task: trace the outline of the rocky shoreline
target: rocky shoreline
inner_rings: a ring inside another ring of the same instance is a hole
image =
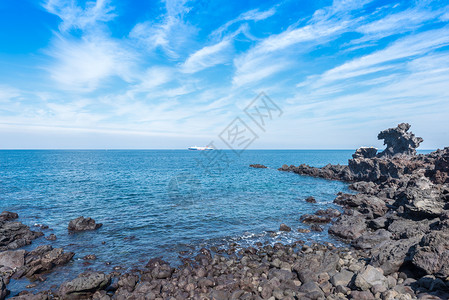
[[[33,295],[25,290],[10,299],[229,299],[449,299],[449,148],[418,156],[415,150],[423,140],[409,132],[410,125],[404,123],[381,132],[377,138],[384,140],[387,148],[378,154],[376,148],[360,147],[346,165],[328,165],[320,169],[301,164],[297,167],[284,165],[278,170],[328,179],[350,182],[355,194],[339,193],[334,201],[343,208],[343,212],[333,209],[320,210],[313,214],[298,216],[299,221],[310,225],[311,230],[324,230],[319,224],[330,223],[329,233],[347,242],[351,246],[339,249],[330,243],[306,245],[302,240],[289,245],[280,244],[243,248],[231,244],[227,250],[203,249],[195,257],[183,258],[182,265],[175,268],[160,258],[152,259],[141,268],[121,273],[117,270],[109,274],[91,271],[84,273],[54,289]],[[24,277],[37,280],[44,274],[72,259],[73,253],[49,246],[40,246],[32,251],[16,250],[42,235],[15,221],[17,214],[5,212],[0,215],[0,300],[7,296],[7,285],[10,279]],[[71,232],[98,229],[101,225],[90,219],[81,217],[70,221],[68,228]],[[292,224],[281,224],[280,231],[289,231]],[[264,165],[256,164],[250,167],[264,169]]]

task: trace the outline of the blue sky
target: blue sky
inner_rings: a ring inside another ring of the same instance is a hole
[[[447,1],[354,1],[350,0],[322,1],[106,1],[23,0],[0,2],[0,148],[185,148],[194,144],[203,146],[213,140],[219,148],[226,148],[218,136],[236,117],[241,117],[259,136],[250,148],[349,149],[364,145],[383,146],[376,138],[379,131],[402,122],[411,122],[413,132],[424,138],[423,149],[432,149],[449,145],[449,5]],[[265,92],[283,111],[282,116],[271,120],[263,132],[247,118],[242,110],[261,92]]]

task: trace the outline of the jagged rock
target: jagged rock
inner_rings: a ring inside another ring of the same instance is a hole
[[[322,216],[309,214],[305,214],[300,217],[300,221],[304,223],[327,223],[331,222],[331,218],[327,216]]]
[[[249,166],[249,167],[256,168],[268,168],[264,165],[260,164],[252,164],[250,165]]]
[[[81,216],[77,218],[69,221],[68,230],[74,232],[79,231],[83,231],[94,230],[99,228],[103,225],[100,223],[96,223],[94,219],[90,218],[85,218]]]
[[[387,290],[388,286],[388,282],[387,278],[383,275],[383,270],[379,268],[376,268],[370,265],[367,265],[362,269],[356,277],[354,283],[357,287],[364,291],[371,289],[373,286],[378,285],[384,286]]]
[[[357,249],[371,249],[383,242],[388,241],[389,241],[392,235],[389,231],[382,229],[380,229],[373,233],[366,233],[362,235],[353,242],[352,245],[353,246]]]
[[[18,218],[18,214],[13,212],[5,211],[3,211],[0,215],[0,221],[7,221],[11,220],[16,219]]]
[[[378,135],[379,140],[384,139],[384,145],[387,145],[386,149],[378,155],[381,157],[385,156],[390,157],[394,156],[398,154],[412,155],[416,155],[416,148],[418,148],[423,139],[419,137],[417,137],[412,133],[407,131],[412,127],[407,123],[401,123],[395,128],[390,128],[380,132]]]
[[[340,258],[338,254],[333,252],[324,252],[322,251],[318,253],[306,253],[297,258],[296,262],[293,264],[292,269],[297,272],[300,280],[304,283],[310,281],[316,280],[319,273],[327,272],[328,273],[334,273],[336,269],[338,262]]]
[[[321,225],[316,224],[312,224],[310,228],[311,231],[320,232],[322,232],[324,230],[323,227],[319,226]]]
[[[329,229],[329,233],[337,236],[341,238],[351,240],[356,239],[361,236],[366,229],[366,224],[364,218],[360,216],[342,215]]]
[[[315,212],[315,215],[328,217],[331,218],[335,218],[341,216],[341,212],[339,210],[331,208],[330,208],[323,210],[319,210]]]
[[[340,285],[343,286],[348,286],[354,276],[354,273],[346,269],[342,269],[342,270],[331,277],[330,281],[332,284],[332,285],[336,287]]]
[[[42,292],[35,294],[30,293],[32,292],[25,291],[23,292],[21,292],[20,295],[10,298],[12,300],[45,300],[52,299],[46,292]]]
[[[396,240],[389,241],[378,247],[372,251],[373,253],[370,264],[375,267],[379,267],[383,270],[385,275],[389,275],[394,273],[398,271],[403,264],[411,260],[409,255],[414,246],[418,244],[418,243],[421,238],[420,236],[416,236],[408,239]]]
[[[397,205],[403,205],[408,212],[420,215],[433,216],[441,215],[444,211],[444,207],[445,203],[442,199],[442,195],[439,187],[434,185],[427,177],[415,176],[409,180],[405,189],[397,195]]]
[[[321,297],[325,296],[324,295],[323,291],[320,288],[316,282],[310,281],[302,285],[301,286],[299,289],[300,292],[302,292],[306,293],[310,295],[313,294],[317,294]]]
[[[432,221],[424,219],[418,222],[408,219],[401,218],[392,221],[390,225],[388,226],[388,230],[393,234],[393,238],[398,239],[407,239],[413,237],[418,236],[422,237],[424,234],[430,230],[430,224],[437,221],[436,220]]]
[[[25,250],[18,250],[14,251],[8,251],[0,252],[0,266],[5,266],[10,268],[13,269],[22,267],[25,263]]]
[[[11,221],[0,221],[0,251],[11,250],[15,249],[31,244],[31,241],[41,236],[43,236],[43,232],[35,232],[30,230],[29,227],[19,222]]]
[[[384,200],[375,196],[371,195],[361,194],[348,194],[340,193],[334,200],[335,203],[346,207],[357,208],[361,212],[365,214],[369,215],[369,218],[375,218],[383,216],[388,210]]]
[[[424,236],[415,250],[413,254],[412,261],[413,265],[419,268],[427,274],[445,278],[449,276],[449,232],[433,231]]]
[[[97,291],[104,289],[110,284],[111,280],[110,276],[103,273],[97,272],[87,272],[70,281],[66,282],[62,284],[59,290],[59,295],[64,299],[82,299],[88,297]]]
[[[312,196],[310,196],[306,198],[305,201],[309,203],[317,203],[316,199]]]
[[[361,147],[356,150],[356,152],[351,156],[355,159],[356,158],[372,158],[376,156],[377,152],[377,148],[371,147]]]
[[[434,159],[434,169],[428,170],[426,176],[430,177],[434,183],[439,184],[449,183],[449,147],[446,147],[442,150],[437,150],[428,155]]]
[[[62,248],[54,248],[49,245],[42,245],[33,250],[25,255],[25,265],[19,268],[15,276],[21,278],[19,277],[25,276],[31,279],[37,278],[40,274],[48,272],[57,266],[66,264],[73,258],[74,254],[73,252],[64,252]]]
[[[0,300],[2,300],[6,298],[6,297],[9,293],[10,292],[6,289],[6,285],[3,279],[3,277],[0,277]]]
[[[302,164],[297,167],[293,165],[290,166],[284,165],[280,168],[278,170],[282,171],[293,172],[297,174],[323,178],[328,179],[337,180],[341,180],[350,181],[352,177],[351,176],[348,166],[340,165],[333,165],[329,164],[321,168],[312,167],[305,164]]]
[[[53,234],[48,235],[50,236],[44,237],[48,240],[53,241],[57,240],[57,239],[56,235],[52,233]]]

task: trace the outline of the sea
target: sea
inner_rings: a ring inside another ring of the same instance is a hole
[[[72,279],[84,271],[93,270],[111,272],[114,268],[124,270],[136,267],[143,267],[150,258],[161,257],[174,265],[180,264],[180,257],[193,256],[201,247],[213,247],[224,248],[231,243],[236,243],[242,247],[250,246],[258,242],[266,244],[289,243],[299,240],[308,242],[319,241],[329,241],[341,246],[342,242],[328,236],[326,225],[323,232],[300,233],[297,229],[309,227],[299,221],[300,215],[331,207],[339,208],[332,203],[338,192],[351,192],[346,184],[341,182],[308,177],[276,170],[284,164],[307,164],[318,167],[328,164],[346,164],[354,150],[249,150],[237,152],[230,150],[198,151],[172,150],[1,150],[0,155],[0,209],[19,213],[19,221],[38,231],[43,231],[46,236],[52,233],[57,236],[57,241],[48,241],[42,237],[23,248],[29,251],[40,245],[47,244],[75,252],[73,261],[45,275],[45,281],[28,290],[32,292],[39,291]],[[69,234],[67,227],[70,220],[80,216],[90,217],[103,224],[99,230]],[[12,295],[24,289],[30,282],[25,279],[11,281],[8,287]],[[279,227],[282,222],[293,228],[291,232],[280,232]],[[87,254],[95,254],[98,259],[91,261],[82,260]],[[249,168],[249,164],[264,164],[266,169]],[[304,199],[312,195],[318,203],[308,203]],[[40,225],[46,225],[50,229],[41,229]]]

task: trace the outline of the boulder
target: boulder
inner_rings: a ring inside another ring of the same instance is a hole
[[[88,272],[80,275],[76,278],[70,281],[64,283],[60,286],[59,291],[59,295],[64,299],[80,299],[87,298],[97,291],[102,290],[109,286],[111,280],[110,276],[103,273],[97,272]]]
[[[346,269],[342,269],[342,270],[331,277],[330,281],[333,286],[336,287],[340,285],[341,286],[348,286],[349,284],[352,280],[354,276],[354,273]]]
[[[403,205],[407,212],[414,215],[430,217],[438,216],[444,213],[444,209],[445,203],[442,198],[442,194],[440,188],[434,184],[426,177],[417,175],[412,177],[408,182],[405,188],[396,197],[396,204],[399,206]]]
[[[96,223],[94,219],[90,218],[85,218],[81,216],[77,218],[69,221],[68,230],[73,232],[82,231],[95,230],[101,227],[103,225],[100,223]]]
[[[43,233],[39,232],[31,231],[29,227],[19,222],[11,221],[0,221],[0,251],[11,250],[15,249],[31,244],[31,241],[43,235]]]
[[[329,233],[337,236],[344,239],[351,240],[356,239],[362,235],[366,230],[366,225],[364,217],[344,214],[329,228]]]
[[[434,275],[438,277],[445,278],[449,277],[449,232],[433,231],[424,236],[420,242],[416,247],[412,255],[412,264],[429,275]]]
[[[394,240],[381,244],[377,248],[372,250],[372,257],[370,263],[372,265],[375,267],[379,267],[383,270],[385,275],[389,275],[394,273],[398,271],[402,265],[410,260],[410,253],[414,246],[420,241],[420,237],[418,236],[408,239]]]
[[[407,123],[401,123],[395,128],[390,128],[380,132],[378,135],[379,140],[384,140],[384,145],[387,146],[385,150],[379,154],[379,157],[391,157],[399,154],[408,155],[416,155],[416,150],[423,141],[422,137],[417,137],[412,133],[407,131],[410,129],[411,125]]]
[[[366,265],[357,275],[354,281],[354,285],[363,291],[369,290],[376,285],[380,285],[386,288],[387,290],[388,286],[388,279],[384,275],[382,269],[374,267],[370,265]]]
[[[0,252],[0,266],[5,266],[10,268],[13,269],[22,267],[25,263],[25,250],[18,250],[14,251],[8,251]]]
[[[381,230],[378,230],[373,233],[365,233],[358,238],[354,241],[352,242],[352,246],[353,246],[357,249],[363,249],[363,250],[375,248],[377,244],[378,245],[383,242],[389,242],[392,235],[389,231],[383,229],[379,229]]]

